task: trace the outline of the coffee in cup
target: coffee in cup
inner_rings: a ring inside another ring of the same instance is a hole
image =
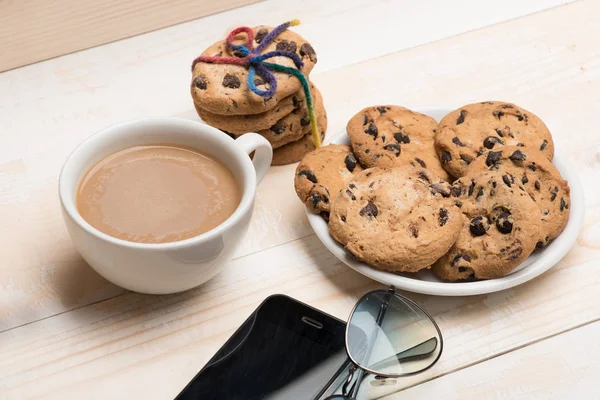
[[[125,148],[109,155],[98,162],[86,173],[79,186],[76,199],[78,212],[88,223],[100,231],[116,238],[139,243],[164,243],[178,241],[194,237],[211,230],[231,216],[240,203],[241,190],[232,173],[222,162],[198,150],[174,144],[149,144]]]

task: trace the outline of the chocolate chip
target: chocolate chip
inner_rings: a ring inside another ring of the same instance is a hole
[[[367,134],[372,136],[374,140],[375,138],[376,140],[378,133],[378,129],[375,123],[371,122],[365,130],[364,132]]]
[[[494,118],[495,117],[497,118],[500,119],[500,117],[504,116],[504,112],[497,110],[493,111]]]
[[[304,127],[309,125],[310,123],[310,118],[308,116],[304,116],[300,121],[300,125]]]
[[[458,137],[454,137],[452,140],[453,143],[461,147],[465,147],[465,144],[461,142],[459,138]]]
[[[268,35],[269,31],[263,27],[256,32],[255,39],[256,43],[260,43],[264,38],[264,37]]]
[[[365,207],[360,210],[359,214],[362,216],[366,216],[371,217],[369,218],[376,217],[378,214],[378,209],[374,203],[370,202],[368,202],[368,203]]]
[[[518,120],[519,121],[523,121],[523,119],[524,119],[522,115],[518,114],[515,115]]]
[[[433,194],[441,194],[443,198],[444,197],[450,197],[450,191],[446,185],[439,183],[435,183],[430,185],[430,189]]]
[[[536,249],[542,249],[544,247],[544,243],[542,241],[538,241],[536,244]]]
[[[287,128],[287,125],[281,120],[277,122],[269,129],[276,135],[279,135],[285,132]]]
[[[230,88],[235,89],[239,88],[241,84],[240,80],[237,76],[230,74],[226,74],[223,79],[222,84],[224,86]]]
[[[365,152],[367,154],[371,153],[370,152],[370,149],[366,149]]]
[[[311,62],[315,63],[317,62],[317,58],[316,53],[313,47],[308,43],[304,43],[300,48],[299,54],[303,57],[308,56]]]
[[[297,47],[296,42],[292,41],[284,40],[282,40],[276,44],[276,50],[282,51],[286,51],[291,53],[295,53],[297,49]]]
[[[468,268],[466,267],[462,267],[462,266],[458,268],[458,272],[460,273],[462,272],[466,272]]]
[[[357,160],[354,155],[355,154],[349,154],[345,157],[344,161],[346,168],[351,172],[353,172],[357,164]]]
[[[472,162],[472,158],[471,157],[467,155],[461,154],[460,156],[461,160],[465,162],[468,165]]]
[[[456,125],[462,124],[464,122],[467,112],[461,109],[458,117],[456,121]]]
[[[322,201],[322,198],[320,194],[318,193],[314,193],[311,195],[311,199],[313,208],[316,208],[318,204],[318,203]]]
[[[542,214],[543,216],[547,216],[549,214],[549,210],[547,209],[543,211]]]
[[[369,121],[368,116],[365,114],[363,114],[363,126],[367,124]]]
[[[374,186],[375,182],[371,182],[369,185],[369,188],[372,188]]]
[[[486,164],[489,168],[491,166],[500,160],[502,153],[503,152],[497,151],[498,152],[490,151],[487,156],[486,160]]]
[[[234,108],[238,108],[239,107],[237,102],[235,100],[231,99],[230,99]]]
[[[551,198],[550,196],[551,201],[554,201],[556,199],[558,191],[558,189],[556,186],[551,192]]]
[[[467,261],[465,262],[470,262],[471,260],[470,256],[469,256],[466,254],[457,254],[453,259],[451,262],[451,265],[456,265],[461,259]]]
[[[411,232],[411,235],[416,238],[418,238],[419,232],[419,231],[416,227],[412,227],[410,228]]]
[[[326,222],[328,222],[330,217],[330,213],[325,211],[321,212],[320,215],[324,218]]]
[[[495,188],[497,187],[497,185],[496,181],[495,181],[490,182],[492,183],[492,187]]]
[[[547,146],[548,142],[547,140],[543,140],[543,141],[540,147],[540,151],[543,151]]]
[[[422,171],[419,171],[418,176],[423,180],[429,183],[431,182],[429,177],[426,172]]]
[[[206,90],[207,88],[207,82],[206,78],[202,75],[199,75],[194,78],[193,83],[194,87],[201,90]]]
[[[530,169],[530,170],[535,172],[537,170],[537,166],[536,168],[535,163],[530,164],[527,168]]]
[[[563,199],[565,198],[561,198],[560,203],[560,210],[561,212],[565,210],[563,209],[568,209],[568,206],[565,200]]]
[[[509,104],[503,104],[505,105],[501,105],[500,108],[504,109],[513,108],[513,105]]]
[[[425,168],[427,167],[425,162],[419,158],[415,158],[415,162],[416,160],[421,166],[421,167]]]
[[[410,143],[410,138],[406,135],[404,135],[400,132],[396,132],[398,133],[394,133],[394,137],[397,142],[406,144]]]
[[[441,159],[442,163],[447,163],[452,160],[452,157],[450,153],[446,151],[443,151],[441,155]]]
[[[263,85],[264,84],[264,80],[261,77],[257,76],[254,79],[254,84],[257,86]]]
[[[540,184],[540,182],[539,181],[535,181],[534,185],[535,189],[539,191],[541,187]]]
[[[381,137],[382,142],[385,143],[386,139],[386,137],[387,136],[383,135]]]
[[[462,207],[462,202],[461,202],[458,200],[457,200],[453,203],[458,207]]]
[[[502,211],[496,216],[496,220],[495,223],[498,230],[500,232],[503,234],[508,234],[512,232],[513,226],[512,218],[510,214]]]
[[[482,195],[483,197],[484,192],[483,188],[479,188],[479,190],[476,196],[476,200],[478,200]]]
[[[387,112],[387,108],[383,106],[380,106],[376,107],[376,110],[381,114],[385,114]]]
[[[504,136],[501,129],[495,129],[496,132],[498,136],[503,137],[504,137]]]
[[[344,216],[342,216],[341,215],[340,220],[345,223],[346,221],[346,217]]]
[[[523,175],[522,180],[522,184],[524,185],[528,183],[528,181],[529,181],[527,176],[525,175]]]
[[[512,153],[509,157],[510,160],[515,161],[523,161],[526,159],[526,155],[520,150],[516,150],[516,151]]]
[[[315,184],[317,183],[317,179],[313,172],[309,170],[301,170],[298,174],[298,176],[304,176],[310,181]]]
[[[469,228],[471,233],[475,236],[480,236],[484,235],[489,227],[489,224],[486,218],[484,221],[484,217],[480,216],[477,216],[471,220]]]
[[[475,186],[475,182],[473,181],[471,181],[471,183],[468,189],[468,196],[471,196],[473,193]]]
[[[483,146],[488,149],[492,149],[496,144],[504,144],[504,142],[498,138],[493,136],[488,136],[483,142]]]
[[[400,155],[401,151],[401,149],[399,145],[395,143],[391,143],[384,146],[383,147],[384,150],[391,151],[395,153],[393,154],[397,157]]]
[[[502,178],[503,182],[509,187],[511,187],[511,181],[509,176],[507,175],[503,175]]]
[[[444,226],[447,223],[448,219],[449,218],[447,209],[443,208],[440,208],[439,213],[439,224],[440,226]]]
[[[519,247],[519,248],[514,249],[508,253],[509,257],[508,256],[508,260],[512,261],[518,258],[522,255],[523,251],[523,249]]]
[[[352,200],[356,200],[356,198],[354,194],[349,190],[346,190],[346,192],[351,199]]]
[[[455,197],[459,197],[461,195],[462,191],[462,189],[460,187],[456,186],[452,186],[450,189],[451,194]]]

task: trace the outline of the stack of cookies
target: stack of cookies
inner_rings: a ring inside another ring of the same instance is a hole
[[[191,93],[197,113],[206,123],[223,131],[235,138],[248,132],[256,132],[268,139],[274,150],[272,165],[279,165],[297,162],[305,155],[315,149],[313,142],[308,108],[301,82],[296,76],[282,72],[272,72],[277,82],[276,90],[273,95],[267,98],[258,95],[249,88],[248,81],[249,70],[245,65],[198,62],[194,65],[191,87]],[[259,54],[264,54],[273,51],[284,51],[298,55],[303,63],[301,71],[307,79],[318,59],[311,45],[299,35],[289,30],[284,30],[269,42]],[[310,82],[310,89],[319,132],[324,137],[327,126],[327,119],[321,95],[316,87]],[[237,52],[231,50],[224,40],[216,43],[204,51],[201,55],[215,58],[222,57],[243,57]],[[259,46],[263,40],[274,28],[266,26],[253,27],[254,36],[252,46]],[[288,57],[278,56],[268,59],[269,63],[295,68],[293,61]],[[257,74],[253,81],[255,87],[262,91],[269,90],[269,83]],[[239,45],[245,44],[248,38],[246,33],[239,33],[232,43]]]
[[[356,258],[378,269],[395,272],[408,273],[430,268],[440,279],[453,281],[497,278],[510,273],[536,249],[542,248],[563,231],[569,218],[570,191],[567,183],[552,163],[554,148],[552,137],[544,123],[535,115],[513,104],[500,102],[484,102],[465,106],[448,114],[439,124],[431,118],[398,106],[379,106],[363,109],[348,122],[347,130],[351,145],[331,145],[320,148],[305,157],[296,169],[295,186],[297,194],[310,210],[328,219],[330,234]]]

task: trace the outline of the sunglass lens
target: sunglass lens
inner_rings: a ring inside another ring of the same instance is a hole
[[[349,355],[359,366],[383,376],[396,376],[418,372],[426,369],[436,362],[442,350],[442,337],[436,325],[426,313],[413,302],[394,293],[381,290],[370,293],[361,299],[350,319],[347,329],[347,346]]]

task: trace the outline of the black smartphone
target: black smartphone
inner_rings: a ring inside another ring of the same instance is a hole
[[[182,391],[175,400],[206,400],[217,399],[221,400],[284,399],[289,400],[298,399],[307,400],[320,398],[349,363],[345,349],[345,323],[338,319],[284,295],[274,295],[267,298],[252,314]]]

